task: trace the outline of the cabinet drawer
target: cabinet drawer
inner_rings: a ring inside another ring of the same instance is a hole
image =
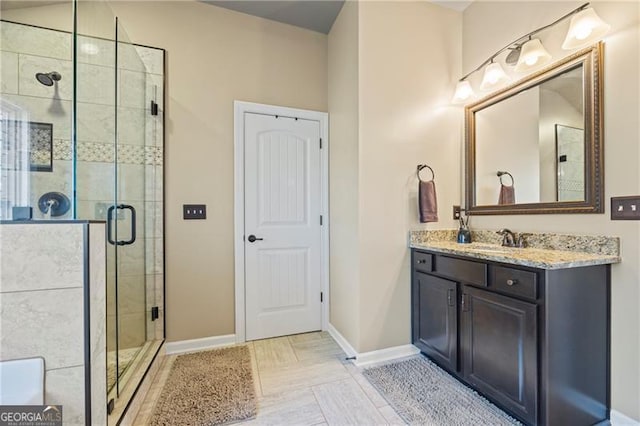
[[[510,294],[533,300],[537,300],[537,274],[534,272],[494,265],[490,265],[490,288],[508,294]]]
[[[433,262],[432,261],[433,256],[432,254],[415,251],[413,253],[413,268],[420,271],[425,272],[430,272],[433,270],[432,267]]]
[[[437,256],[435,260],[434,271],[444,276],[450,277],[458,281],[477,285],[486,286],[487,268],[486,264],[477,262],[464,260],[442,256]]]

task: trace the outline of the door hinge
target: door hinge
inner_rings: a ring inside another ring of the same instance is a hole
[[[110,399],[107,404],[107,414],[111,414],[113,411],[115,406],[115,402],[114,399]]]
[[[323,303],[323,292],[321,292],[320,295],[320,302]]]
[[[151,115],[153,116],[157,116],[158,114],[158,105],[155,101],[151,100],[150,111],[151,109]]]
[[[151,321],[154,321],[159,318],[159,308],[156,306],[155,306],[151,308]]]
[[[323,223],[323,217],[324,216],[320,215],[320,224],[322,227]]]
[[[319,142],[319,146],[321,150],[323,147],[322,138],[320,138]]]

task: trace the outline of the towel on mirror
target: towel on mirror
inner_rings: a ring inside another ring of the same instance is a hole
[[[515,204],[515,190],[513,185],[508,186],[501,184],[498,202],[499,205],[511,204]]]
[[[435,183],[433,180],[428,181],[419,181],[419,209],[420,221],[421,223],[434,222],[438,222],[437,205],[437,201]]]

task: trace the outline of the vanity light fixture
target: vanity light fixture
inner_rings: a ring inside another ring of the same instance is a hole
[[[518,61],[515,67],[515,72],[525,72],[545,64],[551,60],[551,56],[544,47],[539,39],[535,38],[528,41],[522,45]]]
[[[473,90],[469,82],[465,80],[457,82],[455,93],[453,99],[453,103],[460,103],[465,101],[473,95]]]
[[[474,95],[473,89],[467,79],[473,74],[486,67],[480,88],[482,90],[490,90],[498,86],[508,78],[501,65],[494,61],[499,55],[508,50],[510,51],[504,62],[509,65],[515,65],[515,72],[525,72],[538,67],[550,61],[552,56],[546,51],[539,39],[531,37],[571,17],[570,27],[562,47],[566,50],[578,49],[599,41],[610,29],[610,25],[606,24],[587,3],[566,14],[550,24],[539,28],[513,41],[492,55],[476,68],[458,80],[452,102],[457,104],[464,103]]]
[[[494,88],[501,83],[505,81],[509,80],[509,78],[500,64],[496,62],[491,62],[485,69],[484,75],[480,87],[481,90],[490,90]]]
[[[604,22],[596,13],[592,8],[587,8],[574,15],[570,22],[570,27],[563,44],[562,48],[566,50],[577,49],[587,46],[600,39],[610,31],[610,25]]]

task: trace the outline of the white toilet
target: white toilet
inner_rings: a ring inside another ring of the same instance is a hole
[[[0,405],[44,405],[44,386],[45,370],[44,357],[33,358],[3,361],[0,361]]]

